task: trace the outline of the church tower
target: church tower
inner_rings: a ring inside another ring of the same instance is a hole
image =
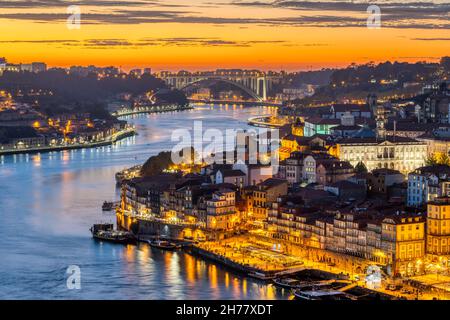
[[[292,126],[292,131],[291,129],[292,134],[299,137],[303,137],[304,135],[304,122],[299,118],[297,118],[295,122]]]
[[[377,139],[384,140],[386,139],[386,127],[385,129],[386,121],[386,111],[384,107],[383,106],[379,106],[375,109],[376,111],[375,115],[376,117],[376,131]]]

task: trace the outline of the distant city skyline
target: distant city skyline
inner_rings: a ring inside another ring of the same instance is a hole
[[[354,63],[393,61],[436,61],[447,54],[450,48],[448,35],[450,3],[443,1],[402,1],[385,1],[379,5],[381,12],[381,29],[368,29],[367,24],[369,2],[325,1],[290,1],[176,0],[158,1],[124,0],[115,2],[99,0],[77,3],[69,1],[36,1],[30,2],[19,0],[11,2],[0,2],[0,23],[4,30],[14,30],[14,32],[3,32],[0,38],[0,51],[11,63],[45,61],[50,67],[93,64],[99,66],[113,65],[126,70],[148,67],[155,71],[166,70],[207,70],[219,68],[236,68],[295,71],[345,66]],[[78,5],[81,13],[81,29],[69,29],[66,24],[69,14],[66,9],[72,5]]]
[[[91,63],[81,64],[51,65],[42,59],[35,61],[12,61],[4,57],[0,57],[0,59],[5,58],[7,65],[13,65],[22,66],[26,68],[32,64],[45,64],[46,69],[59,68],[68,69],[79,67],[88,69],[89,67],[93,67],[101,69],[114,68],[120,71],[120,72],[129,73],[139,70],[143,73],[153,73],[167,72],[174,73],[185,71],[192,73],[213,72],[220,70],[231,70],[254,71],[252,70],[263,72],[280,72],[292,73],[306,71],[317,71],[325,69],[344,69],[351,66],[351,63],[333,66],[320,66],[314,67],[310,66],[305,69],[297,69],[291,70],[287,69],[265,68],[254,68],[247,66],[234,66],[230,67],[212,66],[207,66],[196,69],[192,68],[192,69],[187,66],[179,66],[179,68],[154,68],[149,64],[137,66],[129,66],[126,68],[120,65],[102,64],[97,64]],[[402,62],[415,63],[411,61],[393,60],[372,61],[362,61],[357,65],[362,65],[368,63],[375,63],[375,64],[387,62]],[[433,63],[434,62],[439,63],[442,58],[447,56],[443,56],[441,57],[437,57],[431,60],[422,59],[415,62]],[[17,70],[20,70],[19,66]]]

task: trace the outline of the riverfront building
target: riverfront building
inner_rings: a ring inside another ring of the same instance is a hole
[[[438,197],[429,203],[428,203],[427,228],[427,250],[429,254],[440,256],[450,256],[450,197]]]

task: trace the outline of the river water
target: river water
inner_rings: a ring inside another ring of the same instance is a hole
[[[0,157],[0,298],[6,299],[286,299],[286,293],[274,287],[237,274],[218,265],[183,252],[165,252],[151,248],[145,244],[127,246],[96,242],[91,237],[89,228],[93,223],[114,221],[114,214],[101,212],[101,205],[104,200],[117,200],[119,195],[115,186],[114,173],[126,167],[142,163],[150,156],[162,150],[168,150],[177,142],[170,142],[173,129],[192,128],[194,120],[202,120],[204,128],[228,129],[239,128],[248,128],[246,121],[249,117],[271,113],[272,109],[264,107],[198,106],[193,110],[170,113],[131,116],[125,119],[136,125],[139,134],[108,147],[37,154],[25,154]],[[71,265],[77,265],[81,271],[81,289],[68,289],[66,270]]]

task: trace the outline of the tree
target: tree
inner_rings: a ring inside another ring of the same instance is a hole
[[[445,154],[441,154],[438,161],[439,164],[444,165],[450,166],[450,159],[448,155],[444,153]]]
[[[181,160],[180,163],[173,163],[172,156],[176,154],[176,151],[173,155],[171,151],[164,151],[155,156],[151,156],[144,164],[141,169],[141,175],[145,177],[156,175],[162,173],[164,170],[172,168],[177,167],[176,169],[184,171],[196,172],[200,171],[201,166],[200,164],[196,165],[196,161],[199,159],[200,155],[195,151],[193,147],[186,147],[178,151],[178,156]]]
[[[156,175],[162,173],[164,170],[169,168],[173,163],[171,159],[171,152],[169,151],[164,151],[159,153],[159,154],[155,156],[151,156],[144,164],[141,169],[141,175],[145,177]]]
[[[363,162],[361,160],[355,167],[355,172],[358,173],[366,173],[368,172],[367,168]]]
[[[428,156],[425,160],[425,164],[428,166],[436,165],[438,163],[434,154],[432,154]]]
[[[449,154],[441,153],[436,154],[434,153],[430,155],[425,159],[425,163],[427,166],[438,165],[445,165],[450,166],[450,157],[447,155]]]

